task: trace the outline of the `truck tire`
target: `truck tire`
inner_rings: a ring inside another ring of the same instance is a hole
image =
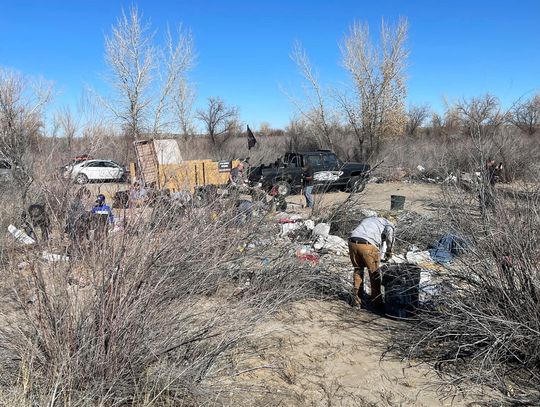
[[[363,191],[365,189],[366,185],[366,181],[365,177],[359,176],[354,176],[352,177],[351,177],[348,183],[347,190],[348,192],[355,193],[359,193]]]
[[[88,178],[85,174],[81,173],[76,176],[75,181],[78,184],[84,184],[88,183],[89,179]]]
[[[277,191],[279,196],[285,197],[291,194],[291,186],[289,182],[285,180],[279,180],[274,183],[273,188],[276,188]]]

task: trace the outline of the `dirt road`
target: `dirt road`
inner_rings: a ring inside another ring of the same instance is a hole
[[[415,211],[424,214],[431,212],[435,210],[429,203],[437,200],[441,193],[441,186],[434,184],[417,184],[401,182],[389,182],[380,184],[368,184],[365,190],[356,197],[363,206],[376,210],[390,210],[390,199],[391,195],[401,195],[406,197],[405,209]],[[315,204],[324,207],[337,203],[343,202],[350,194],[343,192],[331,192],[322,194],[315,194]],[[305,199],[300,195],[295,195],[288,198],[287,201],[298,204],[305,203]]]

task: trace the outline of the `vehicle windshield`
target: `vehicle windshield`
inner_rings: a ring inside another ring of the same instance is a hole
[[[326,166],[331,167],[341,167],[342,165],[341,161],[338,158],[335,154],[326,154],[322,156]]]

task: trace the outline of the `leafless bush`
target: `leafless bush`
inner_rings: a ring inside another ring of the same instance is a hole
[[[469,137],[457,134],[451,137],[440,138],[429,134],[415,137],[403,137],[383,147],[380,157],[385,159],[385,163],[391,163],[396,167],[404,169],[413,174],[419,164],[429,172],[433,178],[438,177],[443,179],[452,174],[456,175],[462,172],[479,171],[483,165],[475,158],[476,147]],[[536,141],[522,135],[510,128],[504,127],[486,146],[486,157],[492,157],[499,162],[503,163],[503,175],[505,181],[523,180],[530,181],[537,179],[539,172],[540,149]]]
[[[61,254],[66,243],[57,235],[48,245],[26,250],[13,243],[0,272],[14,294],[4,297],[5,309],[13,308],[11,323],[0,325],[0,347],[4,362],[0,367],[0,380],[3,387],[16,386],[14,405],[159,405],[180,403],[198,405],[213,402],[215,389],[207,387],[206,377],[227,373],[230,369],[222,357],[234,348],[238,352],[244,339],[251,335],[256,324],[286,302],[309,297],[337,296],[348,290],[348,283],[319,269],[303,267],[288,253],[289,247],[257,242],[252,249],[248,244],[265,237],[273,239],[274,233],[257,217],[240,226],[234,205],[220,199],[206,207],[188,207],[179,215],[173,206],[131,209],[116,214],[123,228],[98,241],[84,241],[69,261],[48,262],[41,259],[42,249]],[[61,231],[64,225],[59,216],[54,222],[56,230]],[[263,265],[261,256],[267,257]]]
[[[446,282],[440,288],[432,308],[421,310],[414,321],[395,334],[395,345],[408,358],[433,364],[457,386],[472,381],[500,389],[513,405],[537,405],[540,401],[539,387],[540,345],[540,309],[538,305],[540,290],[538,282],[540,252],[537,245],[540,216],[538,210],[539,190],[533,190],[509,197],[499,196],[493,212],[482,218],[467,203],[467,195],[459,191],[449,197],[448,225],[468,241],[467,254],[441,276]],[[471,203],[477,200],[476,196],[470,196]],[[458,209],[453,208],[456,201],[460,203]]]
[[[540,126],[540,95],[537,95],[523,102],[519,101],[515,103],[511,111],[511,122],[523,132],[531,136],[537,132]]]
[[[406,131],[408,135],[415,135],[417,131],[422,126],[429,115],[430,110],[429,106],[425,105],[423,106],[412,106],[408,109],[407,114],[407,118]]]

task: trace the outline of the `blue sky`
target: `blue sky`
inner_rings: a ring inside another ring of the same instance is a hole
[[[156,1],[144,1],[136,3],[145,18],[149,18],[154,28],[160,30],[181,22],[192,31],[198,56],[198,62],[190,77],[196,83],[199,107],[210,96],[219,96],[240,108],[241,118],[255,128],[262,122],[268,122],[274,127],[284,127],[295,112],[281,88],[298,93],[300,80],[293,62],[289,58],[293,42],[298,39],[305,47],[314,65],[318,67],[322,84],[335,84],[346,79],[340,64],[339,43],[353,21],[368,22],[374,32],[383,17],[392,23],[402,16],[408,18],[410,26],[408,45],[411,51],[408,72],[408,103],[429,104],[436,110],[443,110],[443,98],[453,101],[490,92],[498,96],[506,106],[519,97],[528,97],[540,90],[540,1],[407,0],[349,1],[282,0],[266,1]],[[103,38],[120,14],[122,8],[129,9],[133,1],[94,0],[0,1],[0,65],[10,67],[29,75],[40,75],[55,82],[58,93],[53,106],[76,105],[85,83],[100,90],[104,87],[101,76],[105,71]]]

